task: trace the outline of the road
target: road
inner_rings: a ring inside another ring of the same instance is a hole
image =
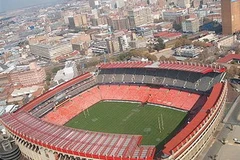
[[[239,148],[239,153],[236,158],[236,156],[235,154],[227,153],[229,149],[230,150],[237,149],[232,147],[232,143],[230,144],[224,144],[222,143],[223,139],[225,139],[230,142],[235,135],[233,135],[230,133],[234,131],[231,130],[232,125],[236,125],[237,124],[236,121],[232,121],[235,123],[230,123],[233,117],[237,117],[239,114],[239,107],[237,107],[240,103],[240,96],[239,96],[234,103],[228,113],[224,119],[224,121],[227,123],[220,123],[212,139],[210,139],[210,143],[202,153],[202,154],[199,155],[198,159],[208,160],[213,159],[214,155],[218,155],[223,154],[222,151],[225,154],[229,154],[229,158],[231,156],[235,156],[235,157],[231,157],[231,160],[240,157],[240,145]],[[217,156],[216,160],[220,159],[220,156]],[[240,126],[236,126],[233,128],[239,127],[240,129]]]

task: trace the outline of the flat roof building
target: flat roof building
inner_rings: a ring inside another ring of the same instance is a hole
[[[12,83],[15,84],[21,84],[23,86],[29,86],[43,83],[45,81],[46,77],[46,73],[44,68],[37,66],[38,65],[34,62],[33,62],[29,64],[29,68],[22,70],[15,70],[11,72],[10,73],[10,78]]]
[[[39,56],[48,59],[53,60],[58,57],[64,55],[65,55],[72,52],[72,47],[71,43],[67,42],[63,43],[61,43],[50,45],[52,44],[42,44],[30,45],[30,49],[31,53],[37,56]]]

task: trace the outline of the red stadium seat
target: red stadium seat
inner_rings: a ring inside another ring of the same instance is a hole
[[[98,88],[96,87],[94,87],[73,98],[69,101],[65,103],[54,111],[49,113],[44,117],[42,118],[46,121],[53,123],[53,124],[62,125],[64,124],[77,115],[94,104],[98,102],[102,99]]]
[[[86,91],[75,97],[63,104],[54,111],[49,113],[43,117],[44,120],[55,124],[62,125],[64,124],[81,112],[96,103],[102,100],[119,100],[134,101],[144,103],[150,103],[169,106],[188,111],[192,108],[199,98],[200,96],[197,94],[190,93],[173,89],[161,88],[150,88],[146,86],[139,86],[117,85],[100,85],[100,86],[92,88]]]

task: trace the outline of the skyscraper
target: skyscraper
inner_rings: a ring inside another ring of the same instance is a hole
[[[129,21],[130,26],[131,28],[135,28],[135,27],[149,23],[153,23],[153,20],[151,16],[151,9],[148,7],[141,7],[133,9],[132,9],[128,11]]]
[[[191,18],[187,19],[186,20],[182,22],[182,28],[183,32],[187,32],[194,33],[199,31],[199,19]]]
[[[69,24],[69,28],[72,29],[74,29],[88,25],[87,24],[87,15],[85,14],[78,14],[71,17],[68,17]]]
[[[221,0],[222,22],[223,34],[226,35],[232,34],[240,31],[240,0]]]

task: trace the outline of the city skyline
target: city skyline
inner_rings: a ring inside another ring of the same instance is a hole
[[[42,1],[34,0],[10,0],[6,1],[4,0],[0,0],[0,12],[4,12],[8,11],[15,10],[23,8],[32,6],[37,5],[51,3],[55,3],[60,1],[57,0],[40,0]]]

